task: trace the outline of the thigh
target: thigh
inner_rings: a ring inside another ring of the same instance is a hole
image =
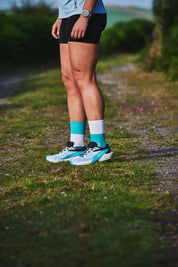
[[[61,70],[63,78],[67,78],[71,80],[72,78],[72,72],[70,60],[69,55],[69,45],[64,43],[61,43],[60,46],[60,54],[61,66]]]
[[[92,44],[77,42],[68,42],[69,48],[69,53],[70,61],[73,73],[76,72],[80,74],[84,75],[85,78],[91,78],[94,72],[95,74],[95,69],[98,59],[98,44]]]

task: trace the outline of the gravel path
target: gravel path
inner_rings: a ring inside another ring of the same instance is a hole
[[[161,181],[154,187],[161,193],[167,193],[171,195],[176,202],[177,197],[176,192],[178,185],[178,181],[175,180],[178,178],[178,162],[177,158],[178,152],[178,148],[171,145],[171,139],[174,144],[175,132],[178,132],[178,128],[173,127],[169,127],[165,128],[160,125],[151,124],[143,129],[139,129],[144,127],[137,127],[143,124],[149,120],[153,120],[148,116],[154,116],[154,114],[150,115],[146,114],[149,109],[154,107],[146,104],[140,105],[128,105],[124,103],[125,97],[127,94],[130,87],[128,82],[124,80],[120,77],[120,72],[132,70],[137,66],[130,64],[124,65],[112,68],[109,72],[102,74],[98,76],[98,80],[102,83],[105,89],[110,88],[104,92],[109,97],[113,98],[118,98],[122,102],[121,106],[122,110],[130,111],[134,111],[138,114],[134,115],[130,115],[129,122],[120,122],[120,128],[124,128],[133,133],[139,134],[137,138],[141,148],[146,149],[147,153],[147,160],[152,163],[152,165],[157,174]],[[167,146],[163,146],[164,141],[166,144],[166,140],[169,145]],[[162,137],[157,139],[156,140],[156,136]],[[143,111],[145,112],[138,112]]]

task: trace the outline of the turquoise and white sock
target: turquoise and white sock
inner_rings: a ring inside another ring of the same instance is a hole
[[[92,121],[88,121],[90,132],[90,141],[92,142],[96,142],[98,146],[99,147],[104,148],[106,145],[104,130],[104,120],[96,120]]]
[[[82,122],[70,121],[70,131],[71,129],[70,140],[72,142],[74,142],[74,147],[81,147],[85,145],[85,134],[86,122]]]

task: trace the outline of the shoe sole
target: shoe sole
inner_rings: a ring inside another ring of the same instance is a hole
[[[97,161],[103,162],[101,161],[106,161],[112,158],[113,156],[113,152],[111,151],[110,153],[106,154],[105,154]]]
[[[51,161],[47,159],[47,156],[46,159],[47,161],[51,163],[55,163],[64,162],[70,161],[78,158],[80,156],[76,156],[78,157],[69,158],[61,160],[55,160]]]
[[[106,154],[104,154],[101,158],[94,162],[93,163],[88,161],[88,162],[81,163],[83,162],[77,164],[76,165],[74,161],[74,164],[72,160],[70,163],[70,164],[76,166],[80,166],[89,165],[94,163],[98,161],[101,162],[106,161],[112,158],[113,156],[113,152],[111,151],[110,153]]]

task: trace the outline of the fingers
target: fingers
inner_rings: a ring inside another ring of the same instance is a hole
[[[85,32],[82,32],[82,34],[81,38],[84,38],[85,34]]]
[[[54,38],[56,39],[60,38],[58,37],[59,35],[58,30],[55,24],[54,24],[52,28],[52,32],[51,33]]]
[[[74,39],[76,39],[74,37],[76,34],[74,28],[74,26],[71,33],[71,38]]]
[[[60,28],[59,26],[57,29],[57,33],[56,33],[59,40]]]
[[[84,37],[88,26],[88,20],[83,20],[83,18],[79,18],[75,24],[74,24],[71,34],[71,38],[74,39],[80,39]]]
[[[78,33],[78,39],[83,38],[85,34],[85,33],[86,32],[82,31]]]
[[[71,38],[74,39],[79,39],[84,38],[85,34],[85,31],[79,31],[78,29],[78,31],[74,29],[73,29],[71,33]]]
[[[55,39],[59,39],[59,35],[60,29],[59,27],[53,27],[52,30],[51,35],[52,33],[52,35]]]
[[[75,24],[74,26],[71,33],[71,38],[74,39],[79,39],[78,36],[79,38],[80,34],[79,30],[75,28]]]
[[[57,20],[54,24],[52,28],[51,35],[52,33],[52,35],[55,39],[59,39],[60,35],[59,37],[60,33],[61,20]]]

